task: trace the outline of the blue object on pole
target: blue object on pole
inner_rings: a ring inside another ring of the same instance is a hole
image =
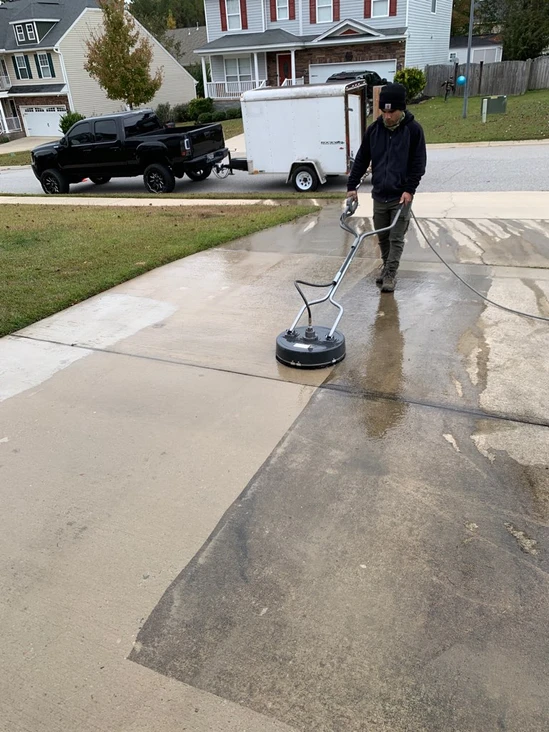
[[[457,85],[461,86],[465,85],[466,81],[466,77],[462,75],[458,77],[456,81],[457,83]]]

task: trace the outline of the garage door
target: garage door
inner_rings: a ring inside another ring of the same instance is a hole
[[[345,63],[321,64],[311,64],[309,67],[309,78],[311,84],[319,83],[323,83],[333,74],[348,71],[375,71],[383,78],[392,81],[396,70],[396,60],[377,60],[375,61],[368,61]]]
[[[27,136],[61,136],[60,123],[60,119],[66,112],[66,107],[62,106],[43,106],[39,107],[22,107],[21,111]]]

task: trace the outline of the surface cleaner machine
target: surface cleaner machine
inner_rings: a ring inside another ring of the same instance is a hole
[[[345,336],[336,329],[344,313],[344,307],[334,299],[336,293],[358,250],[364,239],[392,229],[401,215],[402,207],[398,209],[390,226],[381,229],[359,233],[347,221],[357,211],[358,200],[348,199],[340,219],[340,227],[355,236],[350,250],[340,268],[331,282],[322,284],[296,280],[294,283],[304,303],[291,326],[276,338],[276,358],[280,363],[294,368],[311,369],[329,367],[344,359],[346,353]],[[338,310],[333,326],[313,325],[312,307],[327,301],[328,301]],[[309,302],[301,286],[327,289],[325,296]],[[307,325],[297,325],[306,311],[308,320]]]

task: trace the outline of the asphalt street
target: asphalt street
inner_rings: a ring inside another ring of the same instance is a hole
[[[549,145],[508,145],[510,146],[430,149],[428,153],[428,165],[426,174],[421,184],[421,192],[525,191],[549,191]],[[230,194],[246,192],[258,193],[271,192],[282,193],[293,190],[281,175],[269,175],[251,176],[243,172],[238,172],[221,181],[213,175],[207,181],[194,183],[187,178],[176,182],[176,193],[209,193]],[[0,169],[0,193],[29,194],[43,193],[29,166],[18,169]],[[145,189],[141,178],[116,179],[100,188],[89,182],[72,186],[71,191],[86,194],[97,194],[144,193]],[[327,180],[321,191],[344,191],[346,179],[341,176]]]

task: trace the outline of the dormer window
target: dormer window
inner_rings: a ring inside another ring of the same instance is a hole
[[[35,26],[31,23],[27,23],[26,26],[27,37],[29,41],[36,41],[36,35],[34,27]]]
[[[16,35],[18,42],[25,42],[25,36],[24,29],[22,25],[16,25],[15,28]]]

